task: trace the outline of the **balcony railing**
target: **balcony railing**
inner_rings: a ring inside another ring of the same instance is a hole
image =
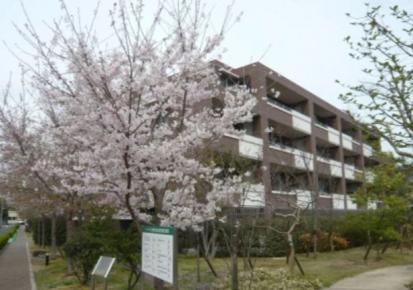
[[[332,196],[333,209],[344,210],[345,208],[345,196],[342,194],[333,193]]]
[[[326,157],[317,156],[317,160],[324,163],[328,164],[330,168],[330,172],[332,176],[339,177],[341,178],[342,176],[342,163],[338,161],[332,159],[324,158]]]
[[[369,200],[367,204],[367,209],[377,209],[378,207],[379,202],[375,200]]]
[[[347,195],[347,209],[350,210],[357,210],[358,208],[357,204],[352,196]]]
[[[340,194],[334,193],[336,194],[332,194],[333,204],[333,209],[343,210],[346,209],[346,204],[347,206],[347,210],[356,210],[358,209],[357,205],[352,197],[348,195]]]
[[[239,135],[226,134],[227,137],[234,138],[239,140],[239,146],[238,150],[240,155],[249,158],[257,160],[262,160],[263,156],[263,142],[262,138],[260,138],[245,134],[238,136]]]
[[[241,197],[241,206],[244,207],[256,208],[260,208],[265,206],[265,194],[264,185],[262,184],[250,184],[252,185],[245,187],[244,192]]]
[[[367,157],[371,157],[373,154],[373,148],[371,146],[364,143],[363,144],[363,155]]]
[[[294,148],[277,143],[273,143],[268,146],[272,149],[285,152],[292,154],[293,154],[294,158],[294,165],[297,169],[298,168],[311,171],[314,169],[313,158],[313,154]]]
[[[263,140],[260,138],[254,137],[250,135],[246,135],[241,136],[239,140],[239,151],[240,155],[254,159],[258,160],[262,160],[263,152]]]
[[[353,180],[360,179],[362,174],[362,171],[358,169],[353,165],[348,164],[344,164],[345,173],[345,177],[348,179]]]
[[[328,141],[329,143],[337,145],[340,145],[340,135],[339,131],[325,124],[318,121],[316,121],[315,125],[318,127],[327,131],[328,137],[327,135]]]
[[[289,107],[274,99],[270,98],[268,98],[268,104],[291,115],[292,115],[292,119],[293,127],[299,131],[309,134],[311,134],[311,118],[308,116],[300,112]]]
[[[367,182],[373,182],[375,177],[374,173],[373,172],[368,170],[368,171],[365,172],[365,177]]]
[[[346,134],[342,133],[342,145],[344,148],[349,150],[353,150],[353,138],[350,136]]]

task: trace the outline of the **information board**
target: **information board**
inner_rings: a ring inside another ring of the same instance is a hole
[[[176,253],[175,236],[176,232],[173,227],[144,226],[142,236],[142,271],[152,276],[160,279],[169,283],[174,284],[176,279]]]
[[[114,264],[116,259],[112,257],[110,257],[100,256],[92,272],[92,275],[95,276],[99,276],[104,278],[108,278],[107,277],[111,269]]]

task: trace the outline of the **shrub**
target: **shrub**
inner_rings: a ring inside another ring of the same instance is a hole
[[[7,244],[10,238],[12,238],[16,233],[19,227],[18,225],[15,225],[5,233],[1,235],[0,236],[0,249],[4,248]]]
[[[97,211],[95,216],[90,218],[82,224],[80,228],[75,233],[71,239],[67,241],[63,248],[65,253],[72,261],[73,269],[74,273],[81,283],[86,284],[90,279],[91,272],[100,255],[110,255],[111,253],[110,246],[113,235],[116,231],[116,222],[112,219],[110,215],[106,216],[102,215]]]
[[[340,250],[345,249],[347,248],[349,244],[348,240],[336,233],[332,233],[331,236],[328,233],[324,232],[320,232],[318,236],[318,250],[322,252],[331,250],[331,241],[335,250]],[[310,233],[306,233],[301,235],[300,234],[299,241],[301,246],[307,251],[309,251],[313,246],[313,237]]]
[[[138,250],[140,247],[140,233],[132,226],[127,229],[122,230],[118,227],[114,227],[112,234],[109,240],[108,239],[107,247],[110,253],[112,253],[116,258],[118,262],[124,264],[127,268],[129,272],[128,285],[127,289],[134,289],[134,288],[138,281],[140,276],[139,267],[140,269],[140,256]]]
[[[105,248],[104,241],[94,236],[89,232],[83,230],[79,230],[73,238],[64,245],[64,251],[67,256],[72,259],[73,269],[74,273],[81,283],[85,284],[89,281],[91,272],[95,264],[99,257],[105,252]]]
[[[32,233],[33,240],[35,244],[40,245],[42,244],[42,231],[44,226],[44,242],[43,240],[45,246],[51,246],[51,218],[47,217],[42,218],[32,218],[28,220],[28,225],[27,229]],[[61,246],[65,243],[66,239],[66,218],[63,216],[58,216],[56,219],[56,242],[57,246]]]
[[[388,243],[398,241],[402,238],[401,237],[399,230],[404,221],[404,217],[405,213],[401,210],[389,208],[385,208],[367,212],[347,214],[339,223],[338,227],[342,235],[348,239],[353,247],[366,245],[370,243],[374,244],[381,243]]]
[[[258,268],[252,272],[241,272],[239,275],[239,290],[287,290],[291,289],[298,290],[316,290],[321,289],[322,285],[318,279],[312,280],[299,276],[291,275],[284,269],[278,269],[270,271],[262,268]],[[230,289],[230,277],[227,277],[214,285],[215,289]]]

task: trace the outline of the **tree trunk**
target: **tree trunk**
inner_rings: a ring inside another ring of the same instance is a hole
[[[238,290],[239,288],[238,273],[238,263],[239,241],[239,224],[238,226],[236,217],[233,217],[232,230],[230,239],[230,243],[229,248],[230,246],[231,262],[231,290]],[[234,216],[237,213],[233,212]]]
[[[200,239],[198,234],[196,234],[197,240],[197,248],[196,263],[197,279],[197,283],[200,283],[201,278],[200,277]]]
[[[155,190],[153,195],[154,197],[155,212],[154,215],[154,223],[157,225],[161,224],[159,219],[158,214],[162,209],[162,199],[156,194],[159,193]],[[165,284],[163,280],[154,277],[154,289],[157,290],[161,290],[165,289]]]
[[[334,244],[334,236],[332,231],[330,231],[328,239],[329,243],[330,250],[332,253],[335,249]]]
[[[218,276],[214,268],[207,255],[206,254],[205,249],[203,248],[201,243],[199,243],[200,247],[199,248],[200,256],[202,256],[211,271],[211,273],[215,276],[213,277],[218,277]],[[198,242],[200,239],[199,234],[198,236]]]
[[[288,265],[289,271],[291,273],[293,273],[295,264],[295,249],[292,235],[291,233],[287,233],[287,240],[289,247]]]
[[[35,219],[37,220],[37,229],[36,227],[37,233],[37,237],[35,242],[40,246],[41,246],[41,219],[39,218]]]
[[[313,237],[313,257],[316,258],[317,258],[318,248],[318,239],[317,234],[314,234]]]
[[[363,259],[366,263],[370,252],[372,248],[372,242],[371,238],[370,231],[368,231],[368,245],[367,249],[363,258]]]
[[[56,215],[54,212],[51,217],[51,256],[54,257],[56,256],[57,251],[56,234]]]
[[[389,247],[390,245],[390,243],[385,243],[384,247],[381,249],[381,255],[385,254],[385,253]]]
[[[233,252],[232,254],[231,252],[231,290],[237,290],[239,289],[238,280],[238,256],[237,252]]]
[[[42,225],[41,230],[42,228],[41,233],[41,247],[43,247],[43,249],[46,245],[46,236],[45,231],[46,233],[45,229],[46,225],[45,218],[42,214],[41,223]]]
[[[3,200],[4,199],[0,198],[0,227],[4,226],[3,225],[3,215],[4,211],[3,204]]]
[[[70,241],[72,238],[74,234],[75,227],[73,219],[73,215],[72,211],[70,211],[67,216],[66,225],[66,241]],[[69,257],[66,258],[67,270],[67,274],[71,275],[73,272],[73,262],[71,258]]]

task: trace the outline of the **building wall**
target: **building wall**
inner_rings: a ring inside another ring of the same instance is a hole
[[[263,196],[265,207],[284,208],[293,203],[308,207],[324,209],[356,209],[347,187],[353,191],[365,181],[366,161],[370,164],[375,164],[371,147],[364,143],[364,137],[361,129],[348,114],[342,111],[260,63],[254,63],[233,70],[226,65],[226,70],[231,70],[232,76],[237,75],[241,81],[248,84],[257,99],[257,104],[254,110],[256,116],[251,124],[245,127],[248,135],[241,137],[231,136],[223,139],[223,143],[242,156],[259,160],[266,169],[262,174]],[[287,173],[293,176],[305,174],[308,181],[305,188],[295,185],[285,193],[273,188],[272,180],[275,174]],[[324,185],[328,179],[329,186]],[[272,132],[268,133],[269,128]]]

